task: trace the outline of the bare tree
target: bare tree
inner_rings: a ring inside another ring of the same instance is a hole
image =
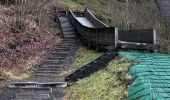
[[[36,25],[43,26],[47,26],[47,22],[48,23],[45,16],[47,15],[48,7],[48,5],[51,0],[12,0],[16,3],[13,4],[14,8],[14,18],[13,16],[12,21],[8,21],[8,19],[1,17],[3,18],[1,18],[10,31],[14,33],[18,33],[24,30],[25,30],[25,28],[29,23],[30,22],[26,22],[28,14],[29,15],[31,15],[35,17],[36,18],[36,22],[39,23]],[[8,4],[9,4],[9,0],[5,0],[5,3]]]

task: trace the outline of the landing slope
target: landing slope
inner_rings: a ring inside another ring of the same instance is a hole
[[[135,61],[135,64],[131,67],[130,68],[129,73],[132,77],[133,78],[133,82],[128,88],[128,96],[129,100],[155,100],[170,99],[169,91],[170,91],[170,69],[170,55],[163,54],[157,53],[151,53],[137,52],[131,51],[133,52],[120,52],[120,57],[126,57],[130,59]]]

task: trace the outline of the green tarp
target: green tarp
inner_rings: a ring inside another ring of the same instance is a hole
[[[133,82],[132,84],[128,86],[128,99],[131,100],[170,100],[170,55],[157,53],[140,52],[132,51],[123,51],[119,52],[119,58],[126,57],[134,61],[134,65],[129,69],[129,74],[132,76]]]

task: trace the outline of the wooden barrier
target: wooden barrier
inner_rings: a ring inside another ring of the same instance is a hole
[[[142,30],[119,30],[118,36],[119,34],[118,40],[121,41],[131,42],[142,43],[156,44],[156,31],[153,29],[146,29]]]

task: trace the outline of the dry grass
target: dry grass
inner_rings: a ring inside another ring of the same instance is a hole
[[[54,21],[53,20],[53,13],[47,2],[47,4],[44,8],[44,5],[43,8],[39,7],[38,10],[43,9],[44,13],[43,18],[45,19],[41,19],[42,16],[38,17],[37,14],[33,13],[28,13],[30,14],[26,15],[26,20],[24,20],[27,24],[24,30],[23,31],[19,31],[16,33],[11,32],[8,25],[14,21],[16,16],[15,15],[15,8],[12,4],[8,6],[0,5],[0,34],[0,73],[2,77],[7,77],[6,79],[1,81],[1,83],[5,83],[9,81],[9,80],[24,79],[29,77],[33,69],[35,69],[34,66],[38,64],[47,56],[49,52],[56,44],[60,42],[61,39],[57,36],[56,30],[56,25]]]
[[[70,86],[69,91],[66,97],[69,100],[121,100],[124,98],[125,100],[127,93],[127,87],[130,82],[131,82],[131,78],[128,74],[128,68],[134,63],[126,58],[122,58],[124,59],[113,61],[111,61],[107,67],[90,75],[89,77],[82,79]],[[77,57],[73,65],[74,66],[72,70],[75,70],[79,68],[88,63],[96,58],[101,55],[100,53],[96,53],[93,51],[82,48],[83,49],[80,49],[76,57]],[[87,53],[86,54],[86,55],[83,54]]]

